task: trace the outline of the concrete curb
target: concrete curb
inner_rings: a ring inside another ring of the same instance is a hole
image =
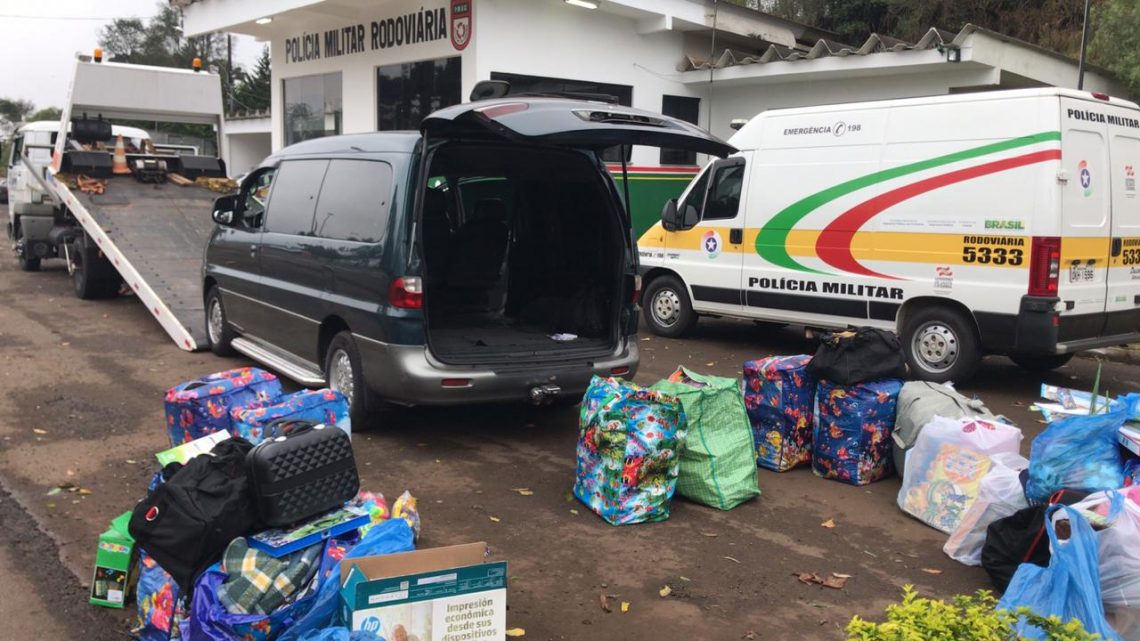
[[[1124,346],[1101,348],[1080,353],[1079,356],[1089,358],[1100,358],[1111,362],[1132,365],[1140,365],[1140,345],[1130,345]]]

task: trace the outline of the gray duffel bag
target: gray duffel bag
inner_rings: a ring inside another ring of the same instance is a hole
[[[913,447],[922,428],[936,415],[951,419],[966,417],[978,417],[994,420],[998,420],[979,399],[968,399],[947,385],[922,381],[912,381],[904,384],[898,396],[896,421],[893,433],[893,459],[898,476],[903,477],[906,452]]]

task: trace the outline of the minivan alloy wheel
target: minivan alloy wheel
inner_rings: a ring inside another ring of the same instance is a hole
[[[217,297],[210,300],[207,325],[208,337],[211,343],[216,344],[220,343],[222,339],[224,319],[220,301]]]
[[[952,368],[958,360],[959,350],[959,340],[954,331],[946,325],[937,321],[930,321],[923,325],[913,335],[912,352],[916,357],[917,364],[924,369],[933,373],[942,373]]]
[[[352,363],[349,354],[344,350],[338,349],[330,356],[330,370],[328,375],[329,387],[334,390],[342,393],[348,400],[350,407],[353,399],[354,385]]]

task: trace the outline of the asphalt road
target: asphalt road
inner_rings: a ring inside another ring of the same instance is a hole
[[[876,618],[906,583],[925,594],[947,596],[988,586],[984,572],[955,563],[940,552],[945,536],[901,513],[896,506],[898,478],[859,488],[817,478],[804,468],[783,474],[760,471],[761,498],[726,513],[677,499],[668,522],[612,528],[570,497],[575,461],[577,410],[501,406],[397,410],[378,415],[371,426],[357,426],[355,446],[364,488],[393,497],[408,488],[418,497],[424,525],[421,547],[485,540],[509,566],[509,626],[525,628],[527,639],[578,639],[675,640],[760,638],[839,639],[852,614]],[[244,363],[178,350],[133,297],[92,303],[76,300],[60,261],[47,262],[42,273],[20,273],[12,256],[0,257],[0,461],[0,571],[6,578],[0,594],[0,638],[123,639],[131,611],[106,610],[85,604],[97,536],[112,518],[134,506],[156,467],[152,454],[166,446],[161,395],[177,382]],[[712,374],[738,376],[743,360],[812,349],[795,328],[774,329],[740,321],[703,320],[693,337],[684,341],[642,337],[643,363],[636,380],[648,384],[669,374],[679,363]],[[1025,374],[1007,360],[992,357],[966,390],[1025,429],[1024,451],[1043,426],[1028,409],[1043,379]],[[1140,367],[1105,363],[1102,384],[1113,393],[1140,389]],[[1089,389],[1097,363],[1083,358],[1046,377],[1047,382]],[[794,572],[839,573],[853,575],[842,591],[800,584]],[[598,599],[602,593],[631,604],[628,612],[603,612]],[[47,495],[51,488],[68,483],[91,491]],[[663,599],[658,592],[667,584],[673,593]]]

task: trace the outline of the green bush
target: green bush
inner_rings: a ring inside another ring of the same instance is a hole
[[[1015,613],[996,609],[997,601],[989,591],[980,590],[973,595],[957,595],[949,602],[919,597],[911,585],[903,588],[903,601],[887,606],[887,620],[882,623],[868,622],[855,615],[847,627],[848,641],[1016,641],[1022,638],[1014,632],[1018,616],[1024,616],[1027,622],[1043,630],[1048,641],[1094,641],[1100,639],[1100,635],[1087,632],[1081,622],[1075,619],[1063,623],[1059,617],[1041,617],[1022,607]]]

